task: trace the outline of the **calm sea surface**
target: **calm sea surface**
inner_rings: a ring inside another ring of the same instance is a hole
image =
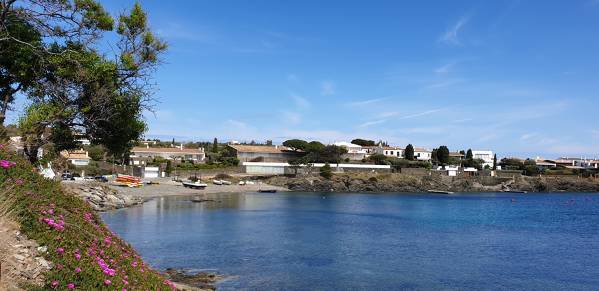
[[[230,276],[218,285],[219,290],[484,290],[599,290],[599,194],[466,194],[460,195],[396,194],[321,194],[317,193],[257,194],[231,194],[218,202],[194,203],[185,197],[160,198],[146,203],[142,206],[103,214],[104,219],[112,229],[131,243],[153,267],[160,269],[171,267],[193,270],[212,270]]]

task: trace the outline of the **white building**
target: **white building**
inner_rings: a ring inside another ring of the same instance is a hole
[[[416,147],[415,149],[414,147],[414,156],[416,160],[423,161],[430,161],[432,157],[432,151],[429,150],[425,148],[420,148]]]
[[[404,149],[403,149],[399,147],[390,147],[386,146],[388,147],[383,147],[378,151],[382,151],[380,153],[388,157],[404,158]]]
[[[147,161],[150,161],[157,157],[163,158],[167,160],[176,160],[198,162],[203,162],[205,158],[205,153],[203,148],[191,149],[183,148],[183,144],[178,147],[170,148],[152,148],[147,145],[144,147],[134,147],[131,151],[130,159],[132,165],[145,165]]]
[[[480,159],[484,162],[482,166],[484,168],[488,166],[489,168],[493,168],[493,163],[494,155],[492,151],[486,150],[473,150],[472,152],[474,160],[475,159]]]
[[[75,166],[85,166],[89,165],[90,159],[88,152],[82,149],[78,150],[72,151],[62,151],[60,154]]]
[[[355,144],[354,144],[347,142],[335,142],[334,145],[340,147],[347,149],[348,153],[351,154],[367,154],[367,152],[362,146]]]

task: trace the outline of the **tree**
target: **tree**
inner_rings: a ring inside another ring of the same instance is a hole
[[[494,153],[493,162],[492,170],[497,170],[497,155],[495,154]]]
[[[404,152],[404,157],[408,160],[414,160],[414,147],[410,144],[408,144],[405,149]]]
[[[62,44],[76,43],[87,49],[99,39],[104,31],[113,30],[114,21],[101,5],[92,0],[64,0],[60,1],[50,0],[22,1],[6,0],[0,2],[0,127],[5,122],[5,115],[18,92],[26,93],[42,78],[45,71],[52,68],[52,62],[47,61],[49,57],[54,56],[65,57],[61,55],[65,50],[55,50]]]
[[[375,141],[371,140],[362,139],[358,138],[351,141],[352,144],[354,144],[362,146],[376,146]]]
[[[437,158],[440,164],[443,166],[447,165],[449,161],[449,151],[447,147],[448,146],[440,146],[437,151]]]
[[[434,148],[431,153],[431,161],[432,163],[437,164],[439,162],[438,159],[438,149],[436,148]]]
[[[88,148],[88,153],[90,158],[95,161],[99,161],[103,160],[106,152],[105,148],[101,145],[94,145]]]
[[[273,144],[272,140],[266,140],[266,145],[268,146],[272,146]]]
[[[212,147],[212,151],[213,153],[217,153],[218,151],[218,141],[216,137],[215,137],[213,141]]]
[[[328,164],[330,163],[325,163],[325,165],[324,166],[320,168],[320,175],[324,178],[328,180],[329,179],[332,177],[332,173],[331,166]]]
[[[468,149],[466,155],[466,160],[473,160],[473,154],[471,149]]]
[[[56,150],[73,147],[75,138],[72,133],[75,129],[95,144],[104,145],[109,153],[123,161],[135,140],[139,139],[147,127],[141,116],[144,110],[152,110],[152,100],[153,86],[151,75],[159,62],[159,57],[166,48],[166,44],[154,37],[147,24],[147,16],[137,2],[129,13],[120,15],[116,32],[119,40],[116,44],[117,57],[111,60],[97,48],[94,41],[101,36],[101,32],[113,29],[114,24],[112,18],[93,0],[61,1],[42,0],[31,1],[31,5],[16,8],[37,30],[47,41],[36,47],[35,53],[43,56],[43,64],[35,81],[25,93],[32,103],[19,123],[23,130],[25,151],[33,163],[37,158],[37,149],[43,144],[54,143]],[[49,32],[44,25],[55,22],[58,27]],[[81,26],[71,28],[72,17],[81,22]],[[10,5],[0,8],[10,12]],[[68,30],[59,31],[61,23]],[[39,9],[38,13],[32,13],[33,9]],[[48,42],[57,38],[62,41]],[[9,41],[15,38],[8,36]]]
[[[375,153],[377,154],[370,155],[368,158],[369,160],[373,162],[377,165],[388,165],[388,158],[383,154]]]
[[[308,142],[305,141],[300,139],[290,139],[292,140],[287,140],[283,142],[283,145],[290,148],[294,151],[305,151],[308,145]]]

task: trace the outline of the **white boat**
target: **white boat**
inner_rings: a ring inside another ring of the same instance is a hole
[[[238,185],[244,185],[247,184],[243,181],[239,181]]]
[[[208,186],[206,183],[202,183],[199,181],[195,182],[182,182],[182,185],[187,188],[199,189],[203,189]]]
[[[224,180],[221,180],[222,185],[231,185],[232,183],[232,182]]]
[[[219,180],[213,180],[213,184],[218,185],[223,185],[223,181]]]

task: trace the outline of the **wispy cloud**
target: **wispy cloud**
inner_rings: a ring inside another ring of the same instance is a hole
[[[464,80],[462,79],[450,79],[452,80],[447,80],[430,84],[425,87],[425,88],[430,89],[444,88],[447,87],[464,82]]]
[[[410,119],[419,117],[436,113],[447,109],[445,108],[437,108],[439,109],[434,109],[421,112],[409,115],[404,116],[399,119]]]
[[[334,83],[330,81],[323,81],[321,84],[321,95],[326,96],[336,95],[336,87]]]
[[[346,104],[347,106],[358,107],[373,104],[374,104],[385,100],[389,98],[377,98],[373,99],[369,99],[360,101],[353,101]]]
[[[460,18],[457,22],[448,28],[444,34],[442,34],[438,41],[443,43],[455,45],[461,45],[461,42],[460,42],[458,37],[460,32],[467,23],[469,20],[469,18],[464,16]]]
[[[311,105],[311,103],[305,98],[299,95],[295,94],[291,94],[291,97],[297,107],[301,109],[306,109],[310,107]]]
[[[295,125],[301,123],[302,119],[302,115],[300,113],[296,112],[287,111],[283,111],[282,114],[284,120],[288,123]]]
[[[455,62],[450,62],[446,64],[434,69],[434,72],[438,74],[446,74],[450,72],[457,63]]]
[[[387,121],[387,119],[379,119],[381,120],[377,120],[369,121],[365,122],[357,126],[360,128],[364,128],[379,124],[381,124]]]

